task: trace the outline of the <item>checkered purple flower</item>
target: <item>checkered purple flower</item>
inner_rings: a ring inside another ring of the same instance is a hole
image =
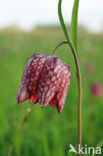
[[[54,108],[57,107],[58,113],[61,113],[64,106],[65,101],[69,86],[70,85],[71,75],[70,67],[62,62],[58,57],[54,56],[49,56],[42,54],[36,54],[31,57],[31,58],[24,69],[20,86],[18,93],[17,98],[18,103],[21,103],[28,99],[30,99],[30,103],[33,104],[39,102],[42,108],[44,108],[49,103],[53,109]]]

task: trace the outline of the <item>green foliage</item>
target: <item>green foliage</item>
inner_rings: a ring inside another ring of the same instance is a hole
[[[69,45],[72,50],[73,48],[71,47],[74,47],[74,48],[76,51],[77,53],[77,25],[78,23],[77,24],[78,16],[78,12],[79,0],[74,0],[74,3],[72,13],[71,27],[71,31],[72,41],[71,43],[71,41],[68,33],[66,27],[65,23],[63,18],[61,4],[62,6],[62,0],[59,0],[58,7],[58,12],[60,23],[62,28],[67,41],[68,41]],[[73,44],[73,46],[72,46],[72,42],[74,43]]]
[[[71,35],[73,44],[77,52],[77,31],[78,17],[78,12],[79,0],[74,0],[74,3],[72,13],[71,27]]]
[[[39,52],[47,54],[51,54],[55,46],[64,38],[60,31],[50,29],[50,31],[40,31],[27,33],[21,32],[16,33],[6,32],[0,33],[0,156],[58,156],[68,156],[69,144],[72,144],[76,146],[77,140],[77,81],[75,75],[75,67],[73,61],[73,57],[70,50],[68,54],[68,47],[64,46],[59,49],[56,54],[59,57],[66,63],[70,65],[72,72],[72,77],[70,86],[67,98],[62,114],[57,114],[57,110],[51,108],[49,104],[46,108],[42,109],[39,104],[31,106],[28,101],[27,101],[20,105],[17,104],[16,97],[20,82],[23,70],[28,60],[34,53]],[[83,116],[82,122],[83,126],[83,145],[85,144],[96,147],[99,142],[103,139],[103,116],[102,112],[103,108],[103,98],[96,99],[91,96],[90,91],[90,87],[91,83],[95,81],[103,83],[103,75],[101,71],[101,67],[103,66],[103,35],[92,35],[85,33],[85,35],[81,33],[79,36],[79,55],[81,67],[83,87],[83,112],[82,116]],[[22,129],[20,129],[23,120],[28,108],[32,108],[30,114]],[[91,63],[95,69],[94,73],[88,74],[86,69]]]
[[[70,43],[68,44],[71,44],[70,41],[68,33],[66,27],[62,14],[62,8],[61,10],[62,0],[59,0],[58,7],[58,12],[60,23],[62,28],[67,41]]]

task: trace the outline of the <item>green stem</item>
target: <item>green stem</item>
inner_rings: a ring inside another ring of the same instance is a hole
[[[82,125],[81,118],[81,112],[82,98],[82,90],[81,77],[80,68],[78,58],[76,53],[73,47],[71,47],[72,53],[74,57],[76,67],[77,71],[78,85],[78,146],[79,144],[81,148],[82,146],[82,141],[81,143],[82,138],[80,137],[82,137],[82,133],[81,129]],[[54,55],[58,48],[64,44],[69,44],[68,41],[63,41],[59,43],[54,50],[53,49],[52,55]],[[78,155],[81,156],[81,153]]]
[[[54,55],[57,49],[64,44],[68,44],[68,42],[67,41],[63,41],[59,43],[54,50],[53,49],[52,55]]]
[[[81,148],[82,146],[82,140],[81,142],[82,138],[82,133],[81,129],[82,125],[81,118],[81,113],[82,99],[82,90],[81,75],[79,62],[74,46],[73,47],[72,43],[69,38],[68,34],[63,18],[62,14],[61,7],[62,0],[59,0],[58,7],[58,12],[59,18],[61,25],[62,28],[64,32],[64,34],[67,40],[66,44],[68,44],[71,50],[74,57],[74,59],[76,67],[77,72],[78,86],[78,143],[80,146]],[[56,49],[62,45],[62,44],[65,44],[65,42],[63,43],[62,42],[58,45],[57,45]],[[78,155],[81,156],[81,153]]]

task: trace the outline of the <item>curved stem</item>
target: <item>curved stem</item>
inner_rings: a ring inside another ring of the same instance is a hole
[[[57,49],[64,44],[68,44],[68,42],[67,41],[63,41],[59,43],[54,50],[53,49],[52,55],[54,55]]]
[[[81,78],[81,74],[80,70],[79,61],[76,53],[74,48],[71,43],[72,42],[64,41],[62,42],[61,42],[57,45],[52,54],[53,55],[54,55],[56,51],[60,46],[64,44],[68,44],[71,49],[72,53],[74,57],[76,68],[77,72],[78,86],[78,144],[80,147],[81,149],[82,145],[82,140],[81,142],[82,138],[82,133],[81,129],[82,125],[81,116],[81,112],[82,98],[82,87]],[[81,153],[78,155],[81,156]]]

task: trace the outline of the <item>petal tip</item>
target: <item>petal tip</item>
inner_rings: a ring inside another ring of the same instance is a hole
[[[61,114],[62,112],[62,110],[60,109],[56,109],[58,110],[58,114]]]
[[[23,102],[28,98],[28,94],[26,88],[21,88],[23,89],[20,89],[17,96],[17,100],[18,104],[22,103]]]

